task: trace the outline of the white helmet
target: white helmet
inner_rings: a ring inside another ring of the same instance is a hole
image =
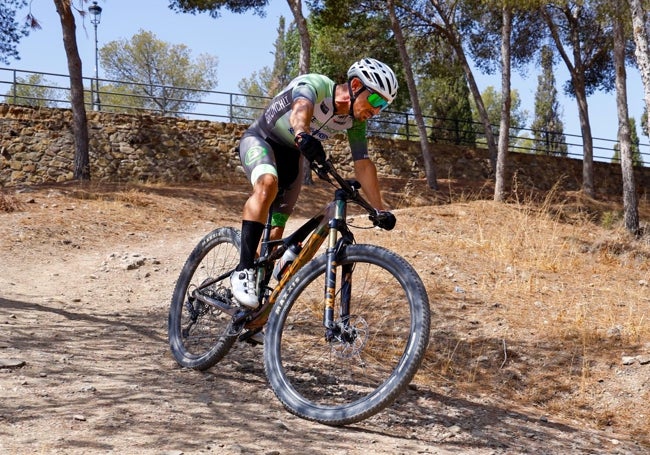
[[[376,92],[386,99],[390,103],[393,101],[396,95],[398,87],[398,83],[395,75],[393,71],[390,67],[379,61],[371,58],[363,58],[352,65],[347,72],[348,80],[354,77],[358,77],[366,87]]]

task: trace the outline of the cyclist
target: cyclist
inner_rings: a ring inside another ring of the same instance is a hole
[[[244,169],[253,186],[253,190],[243,209],[240,262],[230,278],[234,296],[241,305],[255,309],[258,305],[254,261],[267,216],[273,204],[272,228],[271,238],[280,239],[286,223],[293,210],[301,188],[303,172],[301,154],[311,162],[323,163],[326,157],[321,141],[340,131],[347,131],[356,178],[360,183],[367,200],[379,211],[386,211],[381,196],[375,165],[369,159],[366,132],[366,121],[387,107],[395,98],[398,86],[395,74],[389,66],[372,58],[363,58],[349,67],[347,84],[336,84],[326,76],[315,74],[302,75],[294,79],[271,102],[264,112],[244,133],[239,144],[240,158]],[[383,229],[393,229],[396,219],[389,211],[384,214]]]

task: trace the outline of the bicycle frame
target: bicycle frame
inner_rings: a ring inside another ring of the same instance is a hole
[[[370,212],[374,210],[371,205],[360,196],[358,182],[343,180],[328,161],[326,169],[315,169],[321,178],[331,183],[328,175],[334,178],[340,187],[336,189],[334,199],[320,213],[313,217],[288,236],[279,240],[270,240],[272,213],[268,215],[263,234],[260,258],[256,259],[254,264],[257,269],[257,285],[261,293],[262,306],[252,312],[242,310],[228,302],[198,293],[194,293],[194,297],[207,304],[215,306],[224,312],[233,316],[233,326],[253,332],[265,325],[273,307],[283,289],[300,268],[312,260],[323,243],[328,239],[324,294],[324,309],[323,324],[327,331],[326,336],[328,340],[340,333],[334,320],[336,273],[336,261],[339,253],[345,245],[354,244],[354,236],[346,224],[347,206],[348,202],[353,201]],[[301,251],[283,274],[276,286],[272,288],[268,287],[274,262],[279,259],[290,245],[305,241]],[[352,267],[344,266],[341,290],[340,321],[345,329],[349,312]],[[202,284],[201,288],[207,287],[229,276],[233,271],[229,271]]]
[[[335,257],[342,244],[339,240],[339,233],[343,234],[341,239],[346,243],[353,243],[354,239],[346,224],[347,199],[343,190],[337,190],[335,200],[331,202],[317,215],[309,220],[289,236],[281,240],[268,240],[268,234],[262,244],[263,255],[256,261],[259,279],[268,281],[269,277],[270,263],[281,256],[290,245],[298,242],[312,231],[295,260],[290,265],[261,307],[250,316],[251,320],[243,326],[247,329],[254,329],[262,327],[266,322],[271,310],[282,290],[299,269],[312,260],[323,243],[328,240],[327,256],[328,255],[325,292],[325,326],[331,328],[333,324],[334,291],[336,279]],[[266,233],[270,232],[270,225],[267,220]],[[277,243],[282,243],[275,250],[271,250]],[[264,288],[264,281],[257,283]]]
[[[415,269],[401,256],[379,245],[357,244],[347,222],[348,203],[352,203],[366,209],[374,226],[390,230],[396,224],[392,213],[374,209],[360,194],[358,182],[342,180],[330,161],[311,164],[319,176],[335,186],[334,197],[319,212],[283,239],[272,239],[272,214],[268,216],[263,232],[260,253],[253,265],[256,269],[259,303],[255,310],[243,308],[234,297],[229,278],[235,269],[241,238],[240,232],[234,227],[221,227],[213,230],[196,245],[183,267],[174,289],[168,320],[170,345],[173,356],[182,367],[205,370],[220,361],[237,342],[260,343],[258,335],[264,326],[264,367],[270,386],[285,408],[299,417],[331,425],[343,425],[363,420],[387,407],[414,377],[426,352],[430,330],[430,310],[425,287]]]

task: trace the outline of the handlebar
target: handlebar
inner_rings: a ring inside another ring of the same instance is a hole
[[[311,169],[323,180],[333,184],[332,179],[334,179],[338,185],[340,189],[344,190],[348,199],[366,209],[371,217],[379,212],[368,202],[363,198],[359,192],[361,186],[359,182],[355,180],[347,180],[340,176],[330,159],[328,159],[321,163],[315,161],[311,163]]]
[[[338,173],[329,158],[322,162],[312,161],[310,166],[320,178],[332,184],[331,177],[335,180],[341,190],[345,193],[346,199],[351,201],[364,208],[368,213],[373,225],[386,230],[393,230],[396,221],[395,217],[391,212],[378,210],[374,207],[360,195],[359,190],[361,186],[359,182],[355,180],[344,180]]]

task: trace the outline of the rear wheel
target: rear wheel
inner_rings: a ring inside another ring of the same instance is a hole
[[[323,296],[325,279],[326,259],[324,255],[310,262],[293,277],[281,294],[268,322],[264,352],[265,368],[271,387],[287,409],[300,417],[331,425],[345,425],[370,417],[392,403],[413,378],[424,356],[429,340],[430,312],[427,294],[421,279],[411,265],[395,253],[374,245],[351,245],[346,248],[337,263],[336,305],[335,316],[349,296],[350,315],[338,319],[336,329],[327,332],[323,325]],[[352,270],[351,281],[342,280],[343,269]]]
[[[239,261],[240,237],[239,231],[228,227],[214,230],[200,241],[191,253],[183,267],[174,290],[168,318],[168,333],[171,351],[178,364],[184,367],[203,370],[211,367],[225,356],[238,337],[230,331],[232,317],[213,306],[197,300],[192,293],[199,292],[216,299],[230,299],[230,283],[227,276],[222,280],[211,283],[216,277],[221,276],[234,269]]]

